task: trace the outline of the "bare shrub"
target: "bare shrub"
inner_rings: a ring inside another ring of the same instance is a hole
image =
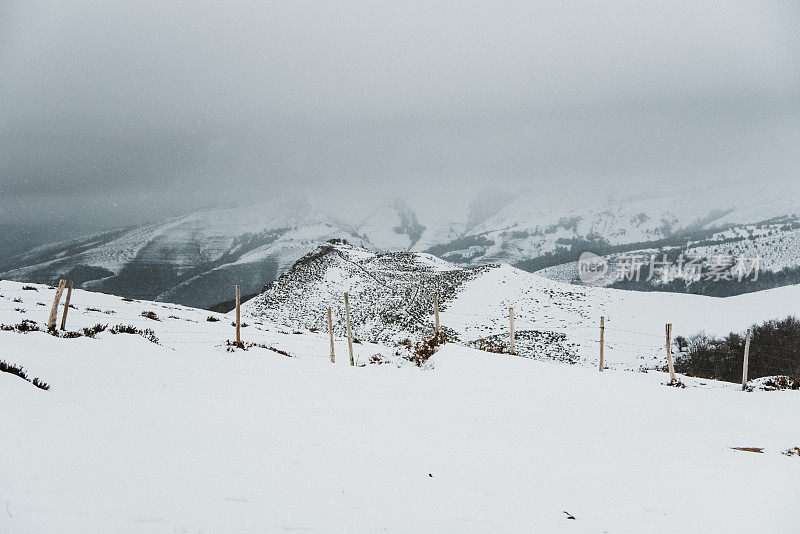
[[[89,328],[82,328],[83,335],[90,338],[94,338],[98,333],[102,332],[107,329],[107,325],[99,324],[99,323]]]
[[[403,358],[420,367],[434,354],[439,346],[447,342],[447,338],[444,332],[413,343],[409,339],[400,343],[396,352],[396,356]]]
[[[149,341],[155,344],[159,344],[159,340],[152,329],[139,329],[132,325],[119,324],[114,326],[109,330],[111,334],[136,334],[140,335]]]

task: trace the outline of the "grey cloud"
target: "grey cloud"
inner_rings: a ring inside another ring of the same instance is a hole
[[[484,187],[569,189],[582,185],[607,189],[716,184],[723,180],[782,179],[796,172],[800,150],[800,10],[796,3],[724,2],[517,2],[477,4],[458,2],[55,2],[6,2],[0,8],[0,98],[0,223],[11,227],[31,218],[44,227],[61,216],[51,207],[65,194],[74,200],[75,231],[132,223],[220,202],[232,203],[256,195],[322,194],[333,199],[357,195],[364,201],[394,196],[457,196],[464,207]]]

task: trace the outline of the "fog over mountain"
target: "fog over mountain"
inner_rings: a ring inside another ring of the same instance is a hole
[[[232,206],[285,197],[312,199],[351,221],[377,204],[401,198],[421,215],[432,213],[467,222],[467,205],[486,189],[510,196],[520,191],[547,193],[547,199],[643,194],[717,188],[730,184],[796,182],[800,159],[800,8],[796,2],[641,2],[613,5],[603,2],[513,2],[481,5],[459,2],[225,2],[46,2],[10,0],[0,6],[0,258],[42,243],[123,226],[144,224],[207,207]]]

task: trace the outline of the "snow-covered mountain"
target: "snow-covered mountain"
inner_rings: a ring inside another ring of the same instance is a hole
[[[240,208],[204,211],[127,230],[112,231],[46,246],[0,261],[0,277],[20,281],[52,283],[60,278],[74,279],[82,288],[203,307],[231,299],[231,286],[238,283],[245,294],[254,294],[289,269],[295,261],[330,239],[339,238],[377,252],[399,251],[426,252],[461,267],[506,263],[562,281],[574,280],[574,262],[580,253],[587,250],[601,254],[683,247],[687,253],[711,253],[721,247],[762,255],[767,270],[800,269],[800,182],[777,186],[738,186],[716,191],[684,191],[666,195],[613,198],[582,191],[566,197],[542,191],[511,197],[488,198],[480,217],[463,217],[472,226],[434,211],[419,213],[399,202],[375,206],[370,209],[332,213],[309,203],[278,200]],[[758,290],[797,281],[782,275],[764,279]]]
[[[361,220],[351,223],[344,217],[326,212],[308,203],[291,203],[275,201],[238,208],[200,212],[128,230],[113,231],[38,248],[5,260],[0,267],[0,277],[28,282],[52,282],[61,278],[74,279],[79,287],[137,298],[175,302],[202,307],[230,299],[232,285],[240,283],[244,294],[256,293],[319,244],[333,238],[344,238],[354,243],[380,250],[406,250],[418,244],[429,242],[428,233],[453,237],[460,230],[455,226],[421,225],[414,211],[399,203],[379,206]]]
[[[590,282],[596,286],[618,287],[628,289],[689,292],[715,296],[727,296],[800,283],[800,219],[796,217],[781,217],[755,224],[730,225],[726,230],[707,232],[693,232],[670,241],[652,242],[645,248],[637,248],[603,254],[609,268],[603,277]],[[571,261],[536,271],[540,275],[556,280],[572,283],[581,283],[577,262]],[[631,261],[638,262],[638,274],[630,273]],[[713,274],[714,265],[722,269],[721,277]],[[741,279],[736,273],[737,265],[741,265]],[[696,272],[689,268],[689,262],[696,266]]]
[[[684,235],[696,233],[708,238],[718,230],[776,219],[800,220],[800,183],[796,182],[767,186],[741,185],[719,190],[682,191],[671,194],[625,198],[606,197],[582,191],[566,197],[541,191],[517,197],[496,213],[455,240],[431,247],[428,251],[455,263],[469,265],[499,262],[514,264],[531,271],[565,262],[586,249],[601,253],[609,249],[640,249],[647,244],[679,239]]]

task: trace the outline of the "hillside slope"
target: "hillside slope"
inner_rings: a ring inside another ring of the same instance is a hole
[[[242,308],[253,319],[301,329],[327,330],[326,308],[332,307],[336,334],[345,335],[343,292],[350,292],[350,311],[355,337],[369,341],[391,342],[430,336],[434,330],[433,296],[438,294],[441,326],[456,341],[508,349],[509,324],[508,309],[514,307],[517,353],[531,357],[597,365],[600,316],[606,316],[606,366],[625,369],[656,368],[664,365],[665,323],[673,323],[673,335],[691,335],[702,330],[714,335],[743,330],[755,322],[797,313],[796,303],[800,298],[800,284],[725,299],[676,293],[638,292],[564,284],[503,264],[464,269],[422,253],[379,253],[340,243],[328,243],[307,256]]]

